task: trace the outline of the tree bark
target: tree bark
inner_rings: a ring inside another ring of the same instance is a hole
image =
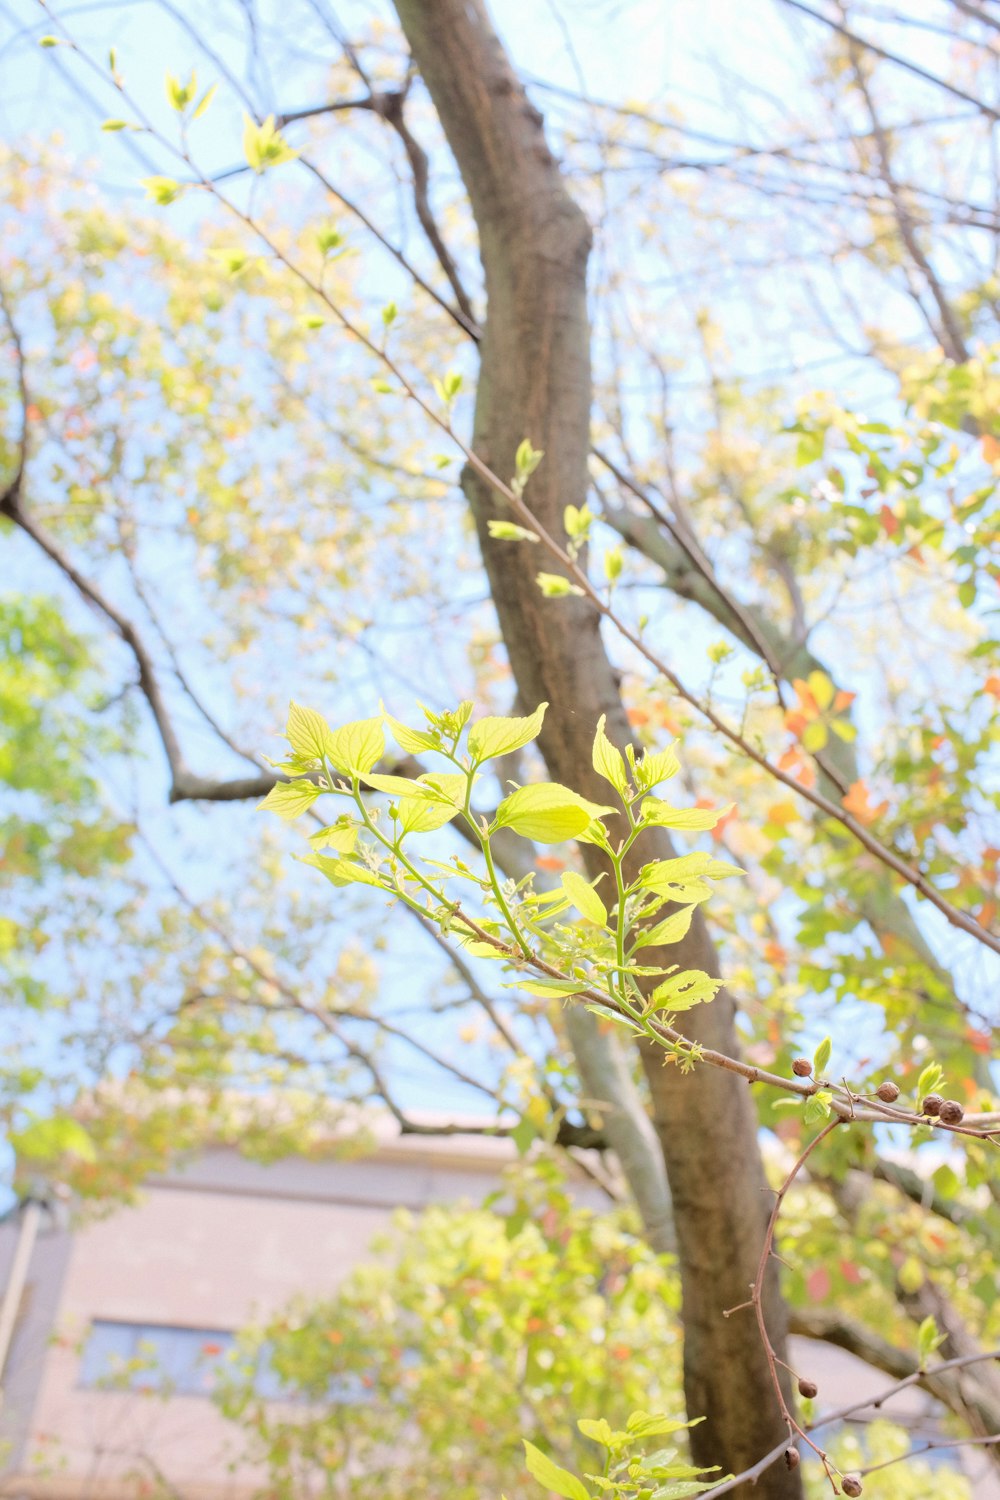
[[[464,180],[478,229],[488,306],[483,332],[473,448],[503,479],[513,475],[515,450],[525,437],[546,456],[529,483],[528,503],[548,530],[563,536],[563,507],[586,503],[591,389],[586,273],[591,237],[588,223],[569,195],[545,141],[541,120],[516,78],[481,0],[396,0],[397,13]],[[643,1056],[671,1190],[683,1291],[685,1392],[690,1416],[706,1418],[691,1433],[695,1460],[738,1473],[779,1442],[784,1429],[752,1315],[747,1310],[726,1319],[724,1310],[747,1301],[771,1205],[758,1146],[756,1113],[746,1084],[731,1074],[704,1066],[683,1077],[656,1048]],[[544,599],[536,584],[536,571],[553,566],[531,546],[491,540],[486,522],[502,513],[498,497],[468,468],[463,476],[505,644],[523,704],[550,703],[539,747],[554,778],[603,803],[608,789],[592,769],[591,747],[597,719],[605,713],[609,737],[622,746],[630,736],[615,671],[605,649],[595,609],[582,598]],[[692,1012],[687,1032],[707,1045],[733,1054],[738,1051],[733,1002],[723,990],[715,1002]],[[664,961],[717,972],[717,961],[705,924],[698,919],[685,943],[662,955]],[[751,1488],[757,1500],[790,1500],[801,1495],[801,1477],[778,1464]],[[779,1353],[784,1345],[786,1318],[772,1261],[764,1294],[768,1323]],[[643,858],[671,856],[668,837],[649,837]]]

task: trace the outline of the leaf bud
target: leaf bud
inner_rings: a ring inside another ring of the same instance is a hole
[[[812,1071],[812,1066],[808,1059],[804,1058],[796,1058],[792,1064],[792,1070],[794,1075],[798,1077],[809,1077]]]
[[[800,1464],[800,1454],[795,1446],[790,1446],[785,1450],[784,1459],[786,1465],[789,1470],[794,1470],[798,1468]]]
[[[847,1496],[854,1497],[859,1497],[862,1493],[863,1487],[860,1478],[854,1474],[849,1474],[842,1477],[842,1493]]]
[[[808,1399],[815,1398],[818,1393],[818,1388],[815,1382],[801,1377],[798,1381],[798,1391],[801,1396]]]
[[[932,1093],[925,1096],[922,1102],[921,1109],[921,1113],[930,1116],[937,1116],[944,1101],[940,1095]]]
[[[964,1116],[963,1106],[956,1100],[943,1100],[937,1112],[942,1123],[953,1125],[959,1124]]]
[[[886,1080],[879,1085],[876,1091],[876,1096],[883,1102],[889,1104],[893,1103],[898,1099],[900,1092],[899,1087],[892,1081]]]

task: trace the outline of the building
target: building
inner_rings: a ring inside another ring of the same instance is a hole
[[[295,1293],[326,1295],[367,1255],[371,1238],[388,1225],[394,1209],[463,1199],[479,1203],[494,1187],[512,1148],[503,1140],[480,1137],[385,1136],[365,1159],[287,1160],[262,1166],[229,1149],[209,1150],[184,1169],[149,1182],[139,1203],[71,1231],[38,1207],[0,1229],[0,1287],[18,1280],[17,1319],[3,1376],[0,1440],[8,1445],[0,1494],[10,1500],[134,1500],[163,1486],[180,1500],[249,1500],[262,1476],[240,1462],[236,1435],[206,1397],[213,1358],[222,1357],[238,1327],[283,1305]],[[836,1404],[885,1387],[886,1378],[836,1351],[811,1345],[809,1370],[821,1368],[824,1393]],[[100,1380],[113,1356],[131,1357],[140,1347],[152,1350],[176,1392],[167,1400],[151,1400],[138,1388],[101,1388]],[[582,1176],[576,1188],[582,1201],[602,1202],[600,1189]],[[988,1476],[976,1485],[976,1500],[997,1500],[1000,1490]],[[927,1398],[911,1390],[903,1408],[911,1415],[926,1409]],[[969,1472],[986,1475],[988,1467],[972,1449]],[[18,1277],[18,1245],[26,1275]]]

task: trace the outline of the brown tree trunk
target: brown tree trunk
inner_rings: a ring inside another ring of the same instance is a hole
[[[591,392],[590,337],[585,281],[591,234],[583,214],[570,197],[544,139],[541,117],[526,98],[480,0],[396,0],[396,10],[465,182],[478,230],[488,300],[473,438],[475,452],[505,479],[513,475],[516,446],[526,437],[546,454],[528,489],[529,505],[548,529],[561,536],[563,508],[586,502]],[[684,1078],[654,1049],[643,1055],[673,1199],[683,1290],[686,1397],[690,1416],[707,1418],[691,1434],[696,1460],[736,1472],[753,1464],[780,1440],[784,1430],[753,1318],[747,1310],[727,1319],[723,1309],[745,1302],[754,1277],[770,1202],[759,1153],[755,1110],[746,1084],[729,1073],[702,1066]],[[592,770],[591,749],[597,718],[606,713],[610,738],[622,746],[630,735],[616,679],[592,605],[576,596],[552,601],[541,596],[534,574],[553,565],[530,545],[491,541],[486,521],[502,513],[497,496],[468,469],[463,476],[509,658],[525,708],[549,701],[540,747],[553,777],[602,802],[608,790]],[[726,994],[692,1013],[689,1033],[710,1046],[734,1054],[738,1049],[732,1001]],[[667,961],[715,971],[717,962],[705,924],[696,920],[682,951],[672,947]],[[800,1477],[779,1463],[752,1487],[755,1498],[788,1500],[801,1494]],[[773,1273],[766,1289],[767,1316],[777,1347],[784,1343],[785,1315]],[[648,842],[645,857],[669,857],[672,849],[666,837]]]

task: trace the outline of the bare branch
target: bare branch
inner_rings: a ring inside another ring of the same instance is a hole
[[[994,121],[1000,121],[1000,113],[984,102],[938,76],[927,71],[914,62],[887,51],[873,42],[862,37],[843,24],[813,9],[801,0],[781,0],[785,5],[819,22],[878,57],[905,70],[947,93],[973,106],[981,113]]]

